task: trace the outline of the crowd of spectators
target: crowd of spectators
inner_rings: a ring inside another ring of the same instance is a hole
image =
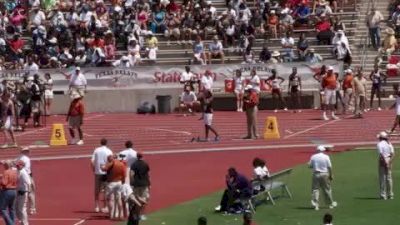
[[[194,61],[204,64],[212,62],[211,58],[220,58],[224,62],[224,51],[238,49],[243,56],[246,63],[269,60],[274,53],[263,54],[256,58],[253,49],[255,38],[276,38],[283,37],[282,44],[284,55],[279,56],[285,60],[306,59],[308,45],[302,40],[301,44],[295,44],[292,32],[295,27],[310,27],[315,26],[319,43],[331,44],[335,31],[346,29],[338,17],[331,15],[338,10],[336,1],[317,0],[313,2],[295,0],[281,1],[261,1],[248,2],[237,0],[226,1],[226,7],[221,11],[213,6],[212,1],[198,0],[185,0],[181,3],[174,0],[158,0],[154,1],[142,0],[109,1],[103,0],[73,2],[62,0],[41,1],[37,0],[21,1],[11,0],[1,3],[0,26],[0,62],[2,69],[11,69],[64,68],[74,65],[81,66],[108,66],[131,67],[144,60],[156,62],[159,43],[159,39],[167,39],[167,44],[192,45],[194,54]],[[203,42],[206,38],[215,40],[206,47]],[[301,52],[298,56],[293,53],[297,49]],[[291,40],[285,40],[288,35]]]

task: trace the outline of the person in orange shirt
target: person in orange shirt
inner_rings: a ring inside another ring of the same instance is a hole
[[[102,166],[102,170],[107,172],[107,180],[108,184],[106,190],[106,197],[108,202],[109,212],[110,219],[124,219],[124,208],[122,203],[122,199],[121,197],[123,184],[125,183],[126,171],[126,165],[122,161],[118,160],[116,155],[108,155],[108,161],[106,165]]]
[[[259,101],[259,97],[257,92],[253,89],[253,86],[249,85],[247,85],[245,89],[244,104],[245,109],[246,113],[247,123],[247,136],[244,137],[244,139],[256,139],[258,138],[257,129],[257,114]]]
[[[69,124],[69,129],[70,135],[72,139],[71,144],[82,145],[84,144],[83,139],[83,132],[81,128],[83,121],[85,110],[84,104],[82,100],[82,96],[77,92],[73,92],[71,95],[73,99],[73,100],[70,105],[66,120]],[[78,130],[79,137],[79,141],[75,141],[75,134],[74,129]]]
[[[324,92],[325,102],[326,107],[323,112],[323,120],[330,120],[327,116],[327,111],[329,110],[331,111],[332,119],[336,120],[339,119],[335,114],[336,95],[337,85],[337,79],[334,73],[333,72],[333,67],[329,66],[327,71],[327,75],[322,78],[322,87]]]
[[[0,202],[0,206],[1,214],[6,225],[15,225],[15,211],[16,191],[18,179],[18,174],[17,170],[12,168],[12,162],[9,160],[5,160],[7,161],[2,162],[4,169],[3,175],[0,175],[0,197],[1,201]]]
[[[344,103],[343,114],[345,114],[349,108],[350,107],[353,96],[353,88],[352,84],[353,78],[353,73],[351,69],[347,69],[346,71],[345,69],[345,74],[342,85],[343,90],[344,94]]]

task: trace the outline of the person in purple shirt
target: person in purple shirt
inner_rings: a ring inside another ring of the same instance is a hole
[[[308,24],[309,20],[309,16],[311,15],[311,11],[309,7],[303,3],[300,3],[298,7],[295,9],[294,16],[296,19],[296,23],[300,24],[298,25],[303,25]]]
[[[251,197],[252,191],[252,186],[249,180],[243,175],[238,173],[235,168],[232,167],[228,169],[228,173],[226,176],[226,182],[227,188],[224,192],[221,200],[220,205],[215,208],[216,212],[232,212],[234,213],[243,211],[243,206],[239,200],[245,198]]]

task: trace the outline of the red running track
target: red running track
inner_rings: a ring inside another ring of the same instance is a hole
[[[275,171],[305,162],[313,151],[313,147],[318,143],[336,144],[335,150],[343,150],[350,146],[358,146],[375,142],[375,134],[391,126],[393,118],[393,112],[368,112],[365,119],[346,119],[325,122],[321,120],[319,111],[310,110],[299,114],[282,112],[276,114],[265,111],[259,113],[259,126],[261,134],[266,116],[277,116],[282,139],[273,141],[256,140],[252,141],[239,140],[245,133],[245,117],[243,113],[229,112],[215,112],[215,125],[223,139],[218,143],[187,143],[191,137],[203,135],[202,122],[196,117],[183,117],[175,115],[155,115],[147,116],[131,114],[90,114],[84,124],[85,146],[69,146],[53,148],[32,149],[32,158],[61,157],[83,157],[79,159],[68,159],[37,161],[33,163],[35,177],[38,188],[38,215],[32,217],[32,224],[74,224],[84,219],[84,224],[111,224],[101,215],[92,213],[93,207],[93,181],[87,156],[91,153],[101,137],[106,137],[111,141],[110,147],[115,151],[121,150],[125,140],[130,139],[134,141],[136,149],[145,152],[145,157],[151,165],[152,187],[151,193],[152,197],[148,210],[154,211],[216,191],[224,186],[224,175],[228,167],[234,166],[250,176],[252,158],[256,156],[265,158],[271,171]],[[29,145],[37,141],[47,142],[51,131],[50,126],[17,134],[21,145]],[[18,154],[16,150],[5,150],[0,153],[0,158],[13,158]],[[50,117],[49,123],[63,122],[64,117]]]

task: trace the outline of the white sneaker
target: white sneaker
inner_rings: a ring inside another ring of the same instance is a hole
[[[340,118],[334,115],[332,115],[332,119],[337,120]]]
[[[337,202],[333,201],[335,202],[331,202],[333,203],[329,206],[330,209],[334,209],[333,208],[337,207],[338,203],[337,205]]]
[[[301,110],[296,111],[299,113],[300,113],[303,111]]]
[[[276,109],[273,111],[276,113],[279,111]]]
[[[219,204],[216,208],[215,206],[215,211],[220,211],[221,210],[221,206]]]
[[[109,208],[105,207],[101,209],[101,212],[104,213],[108,213],[108,209]]]
[[[288,108],[284,108],[284,111],[288,111]]]
[[[147,218],[145,215],[140,215],[140,220],[144,221],[148,219]]]
[[[376,109],[379,111],[383,110],[379,107]]]
[[[95,212],[97,213],[101,212],[100,211],[99,207],[95,207]]]
[[[330,119],[325,115],[324,114],[322,118],[324,119],[322,120],[328,121]]]
[[[319,209],[319,204],[315,202],[312,200],[311,199],[311,204],[314,208],[317,212]]]
[[[83,145],[84,144],[83,140],[79,140],[76,144],[77,145]]]

